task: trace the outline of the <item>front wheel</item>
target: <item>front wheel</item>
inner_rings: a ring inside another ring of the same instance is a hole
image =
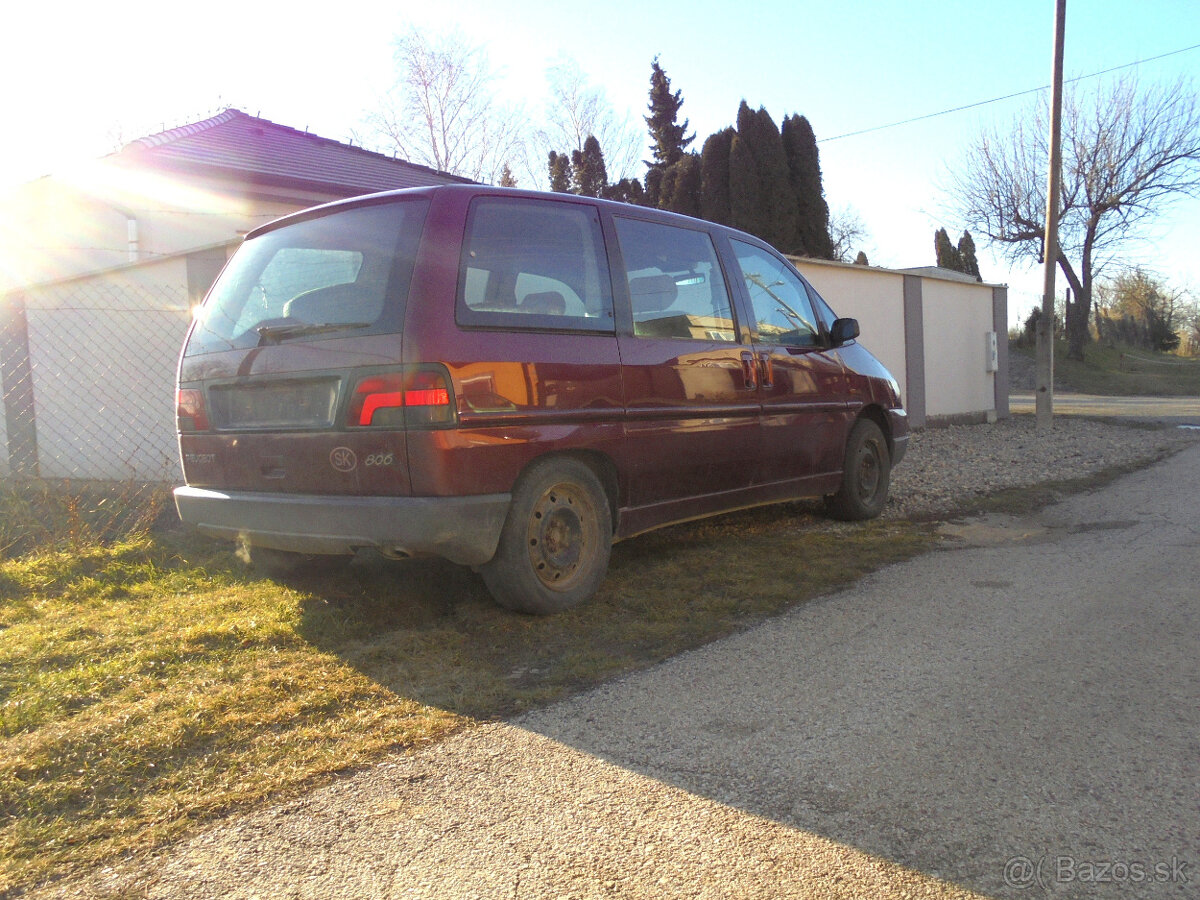
[[[865,520],[879,516],[886,505],[890,481],[891,457],[882,431],[875,422],[862,418],[852,428],[846,447],[842,483],[837,493],[826,497],[826,509],[833,518],[850,521]]]
[[[518,481],[494,558],[478,570],[498,604],[519,612],[546,615],[569,609],[593,596],[605,576],[611,552],[612,519],[607,496],[593,471],[578,459],[554,458],[534,463]]]

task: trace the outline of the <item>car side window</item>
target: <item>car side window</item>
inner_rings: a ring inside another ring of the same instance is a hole
[[[617,216],[614,221],[625,264],[636,335],[728,342],[736,342],[737,334],[725,280],[710,236],[704,232]]]
[[[818,347],[823,345],[821,331],[804,283],[781,259],[761,248],[735,239],[732,244],[751,301],[757,336],[761,342],[800,348]]]
[[[610,332],[614,329],[611,287],[598,211],[590,206],[508,198],[483,197],[471,203],[461,261],[456,316],[460,324],[490,326]]]

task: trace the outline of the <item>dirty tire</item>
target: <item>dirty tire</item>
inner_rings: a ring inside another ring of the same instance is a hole
[[[867,419],[859,419],[852,429],[846,446],[842,485],[837,493],[826,497],[826,507],[830,516],[837,519],[851,521],[871,519],[880,515],[887,501],[890,480],[891,458],[884,435],[877,424]]]
[[[592,597],[605,577],[611,552],[612,520],[608,499],[596,474],[580,460],[558,457],[533,463],[519,478],[494,558],[478,570],[497,603],[514,611],[547,616],[573,607]]]

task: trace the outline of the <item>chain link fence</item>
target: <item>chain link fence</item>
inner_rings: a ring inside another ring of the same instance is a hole
[[[0,377],[3,389],[3,414],[0,418],[0,555],[12,555],[63,541],[77,543],[108,539],[149,525],[169,507],[170,489],[180,478],[174,419],[174,384],[176,361],[188,323],[187,284],[93,278],[11,293],[0,299]]]

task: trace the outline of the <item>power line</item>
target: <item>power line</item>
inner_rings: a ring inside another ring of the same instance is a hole
[[[1049,89],[1050,85],[1044,85],[1040,87],[1028,89],[1013,93],[891,123],[867,128],[830,137],[819,139],[816,143],[824,143],[845,138],[871,133],[926,120],[1040,92]],[[1190,46],[1085,75],[1067,79],[1065,83],[1074,83],[1191,51],[1200,49],[1200,43]]]

